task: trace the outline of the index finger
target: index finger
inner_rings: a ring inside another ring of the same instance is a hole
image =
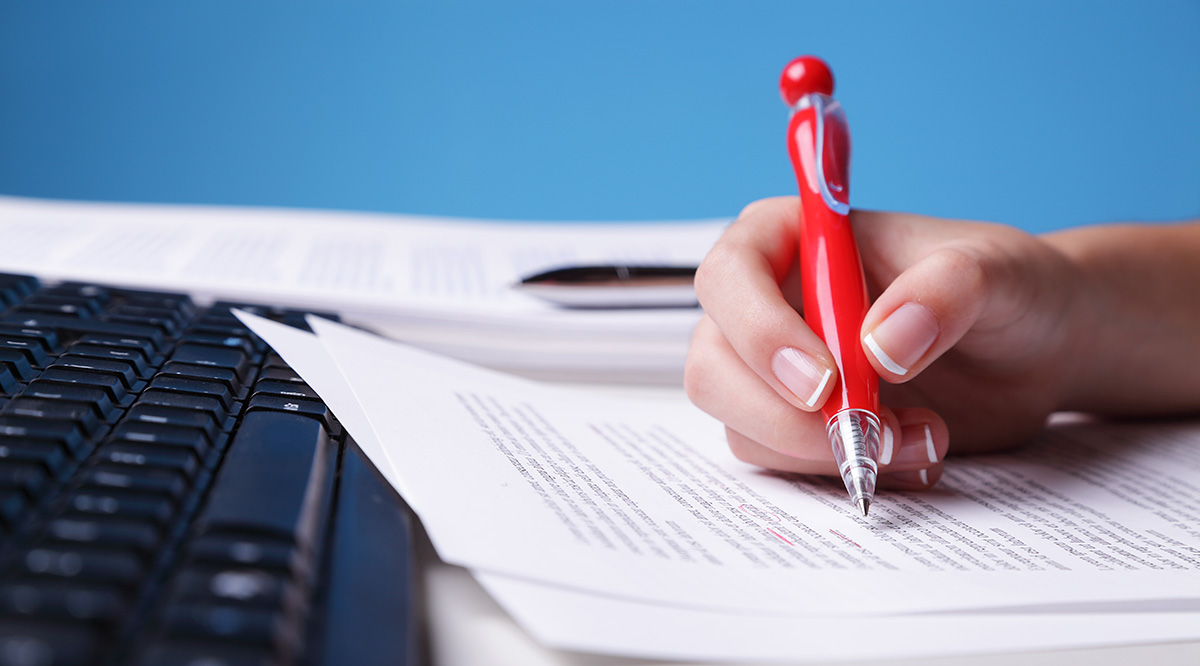
[[[815,411],[821,407],[832,390],[837,369],[825,344],[808,326],[784,294],[780,286],[793,270],[798,254],[799,199],[793,197],[762,200],[747,207],[714,246],[697,271],[695,285],[698,298],[706,313],[745,364],[793,406],[806,411]]]

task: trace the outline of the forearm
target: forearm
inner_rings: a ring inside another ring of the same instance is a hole
[[[1042,238],[1068,258],[1079,271],[1079,295],[1071,319],[1075,342],[1067,352],[1072,356],[1072,375],[1062,408],[1114,414],[1141,415],[1200,412],[1200,221],[1173,224],[1107,225],[1078,228],[1046,235]]]

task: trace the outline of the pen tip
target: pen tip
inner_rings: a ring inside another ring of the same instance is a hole
[[[870,502],[866,497],[858,499],[858,507],[863,517],[867,517],[870,504]]]

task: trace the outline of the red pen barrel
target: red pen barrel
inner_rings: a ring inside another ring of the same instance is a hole
[[[832,394],[822,410],[827,420],[843,409],[863,409],[879,414],[878,376],[865,355],[859,334],[869,303],[861,261],[848,216],[832,210],[821,190],[820,178],[824,177],[827,194],[836,196],[835,203],[848,202],[849,136],[843,123],[831,123],[827,114],[823,137],[818,137],[817,106],[811,106],[795,111],[789,126],[789,150],[796,169],[802,205],[800,244],[800,258],[803,281],[803,315],[807,323],[829,347],[838,366],[839,375]],[[825,150],[817,151],[818,139],[824,140]],[[822,169],[816,169],[818,156],[823,160]]]

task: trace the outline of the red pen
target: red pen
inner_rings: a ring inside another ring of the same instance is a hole
[[[875,492],[880,431],[878,376],[868,361],[858,335],[869,306],[862,265],[848,215],[849,196],[850,134],[842,106],[831,96],[834,86],[831,71],[821,59],[804,55],[790,62],[784,69],[780,84],[781,95],[792,111],[788,132],[788,148],[797,177],[802,205],[800,224],[800,255],[804,319],[831,350],[839,373],[833,392],[822,410],[836,462],[853,504],[866,516]]]

